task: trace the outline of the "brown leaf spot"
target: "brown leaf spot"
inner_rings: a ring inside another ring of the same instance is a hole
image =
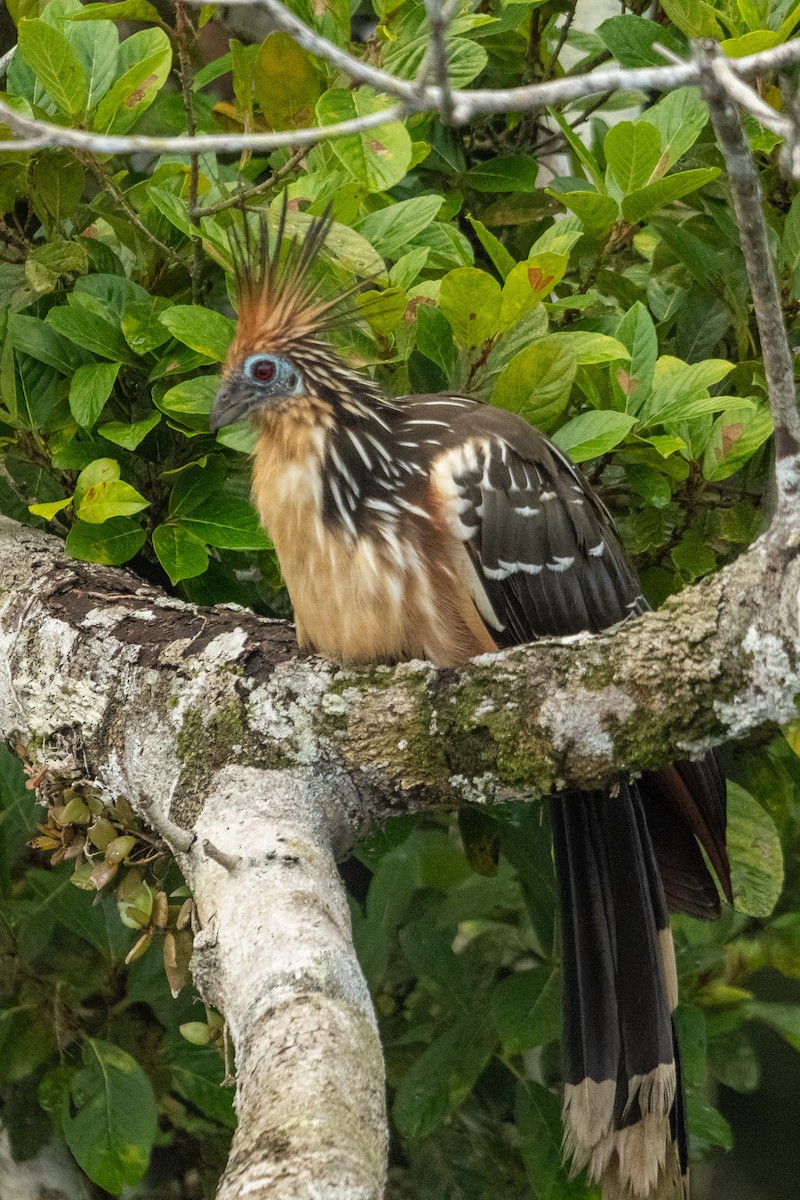
[[[617,381],[620,388],[625,396],[630,396],[640,387],[640,381],[620,368],[617,373]]]
[[[379,156],[384,156],[388,154],[388,151],[385,145],[376,139],[373,139],[368,142],[369,149]]]
[[[123,107],[130,109],[134,107],[143,99],[147,91],[152,84],[158,82],[158,77],[156,73],[151,73],[130,96],[123,101]]]
[[[546,290],[550,285],[554,279],[554,275],[549,275],[545,276],[539,268],[529,268],[527,273],[530,285],[533,291],[537,291]]]
[[[411,300],[406,307],[404,314],[404,321],[410,324],[416,320],[416,310],[421,305],[429,305],[435,308],[435,301],[428,297],[420,296]]]
[[[743,431],[742,423],[736,423],[723,427],[722,436],[722,444],[720,448],[715,448],[715,456],[719,462],[726,457],[737,441],[741,438]]]

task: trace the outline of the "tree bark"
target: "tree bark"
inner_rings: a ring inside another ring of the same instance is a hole
[[[229,605],[207,611],[171,599],[124,571],[67,560],[57,539],[0,518],[0,735],[14,740],[53,783],[87,777],[110,800],[123,795],[172,848],[192,888],[199,917],[192,971],[203,998],[224,1013],[237,1053],[239,1126],[218,1198],[371,1200],[383,1194],[386,1131],[381,1054],[371,1003],[353,951],[348,912],[334,864],[361,837],[393,813],[522,796],[533,799],[563,788],[593,788],[793,718],[800,684],[800,518],[785,507],[778,524],[735,564],[670,601],[662,610],[625,624],[609,634],[543,642],[478,659],[462,670],[438,671],[424,663],[348,670],[298,654],[290,628]]]

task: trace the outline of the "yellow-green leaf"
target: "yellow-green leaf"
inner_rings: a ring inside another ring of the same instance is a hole
[[[282,32],[273,32],[263,42],[256,57],[253,80],[257,101],[266,120],[273,129],[278,130],[306,127],[313,123],[315,105],[320,93],[320,77],[310,56],[289,35]]]

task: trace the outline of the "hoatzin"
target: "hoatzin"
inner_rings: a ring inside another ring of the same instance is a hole
[[[299,645],[338,661],[392,663],[417,657],[451,668],[481,653],[546,637],[606,630],[648,608],[606,508],[563,452],[521,418],[458,393],[390,398],[375,381],[345,365],[325,339],[339,306],[321,299],[310,275],[331,223],[327,215],[312,222],[302,243],[285,237],[285,205],[276,247],[270,251],[264,225],[258,254],[239,243],[235,259],[239,322],[211,414],[212,430],[250,416],[257,427],[251,496],[274,544],[294,609]],[[561,796],[551,801],[555,862],[560,890],[563,987],[564,1141],[574,1169],[602,1182],[605,1200],[663,1200],[686,1195],[686,1131],[678,1049],[672,1015],[677,1002],[677,976],[667,908],[707,919],[719,914],[719,896],[700,849],[704,848],[729,900],[732,894],[725,845],[725,792],[711,756],[698,763],[683,762],[602,793]]]

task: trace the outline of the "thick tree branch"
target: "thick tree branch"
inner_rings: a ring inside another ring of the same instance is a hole
[[[131,574],[65,559],[60,541],[4,520],[0,524],[0,575],[4,586],[0,620],[0,735],[19,735],[43,762],[62,741],[63,730],[73,730],[92,775],[110,786],[130,756],[158,759],[158,776],[142,778],[130,799],[160,806],[171,797],[170,819],[191,830],[209,780],[229,764],[295,768],[314,763],[323,778],[336,782],[349,777],[359,796],[336,840],[340,852],[391,813],[522,794],[534,797],[567,788],[590,789],[791,719],[800,682],[800,563],[792,551],[800,519],[790,513],[734,565],[668,602],[663,609],[601,636],[545,641],[476,660],[462,671],[438,671],[424,662],[344,671],[317,659],[298,659],[290,627],[237,610],[198,610],[145,587]]]
[[[297,1200],[321,1196],[344,1200],[372,1200],[382,1195],[385,1166],[385,1110],[382,1055],[372,1005],[351,944],[349,912],[331,848],[331,832],[336,826],[340,791],[311,767],[272,771],[232,766],[219,771],[196,819],[197,843],[215,846],[213,858],[199,849],[178,857],[196,899],[200,931],[195,938],[193,977],[206,1000],[223,1012],[236,1049],[238,1125],[228,1165],[217,1193],[218,1200],[258,1199]]]
[[[239,1127],[218,1197],[257,1200],[379,1200],[383,1190],[385,1131],[382,1058],[370,1003],[350,939],[347,907],[335,873],[335,859],[391,813],[520,795],[533,798],[559,787],[599,787],[620,776],[793,717],[800,684],[800,559],[785,550],[797,537],[800,519],[783,509],[769,534],[735,564],[649,615],[606,635],[545,642],[477,660],[461,671],[437,671],[426,663],[346,671],[316,659],[298,658],[290,627],[234,609],[203,610],[171,600],[126,572],[67,560],[59,540],[0,519],[0,736],[11,737],[54,782],[88,775],[101,795],[124,796],[171,846],[192,888],[200,924],[191,968],[201,994],[224,1013],[237,1051]]]

